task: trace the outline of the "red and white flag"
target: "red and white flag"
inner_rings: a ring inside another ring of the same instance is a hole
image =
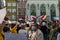
[[[55,18],[54,16],[54,20],[60,20],[60,19],[57,15]]]
[[[46,19],[46,15],[43,15],[39,17],[43,20]]]
[[[31,16],[31,20],[35,20],[36,18],[36,16]]]

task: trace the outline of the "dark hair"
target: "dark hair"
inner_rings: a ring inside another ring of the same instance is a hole
[[[9,20],[8,17],[5,17],[4,20]]]
[[[36,23],[32,23],[35,24],[35,25],[38,30],[38,24]],[[28,31],[31,30],[32,32],[31,27],[33,26],[31,26]]]
[[[17,24],[12,23],[11,25],[11,29],[12,28]]]
[[[57,27],[56,26],[54,23],[53,28],[53,29]]]
[[[5,27],[4,26],[3,31],[6,32],[10,31],[10,28],[9,27]]]
[[[38,24],[34,22],[33,25],[34,23],[37,28],[38,26]]]

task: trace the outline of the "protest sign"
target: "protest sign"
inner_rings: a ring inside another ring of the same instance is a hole
[[[0,10],[0,24],[3,22],[4,18],[6,15],[6,8],[4,8]]]

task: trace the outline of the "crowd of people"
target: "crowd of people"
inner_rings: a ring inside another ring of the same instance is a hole
[[[29,21],[25,22],[24,20],[17,21],[20,23],[15,22],[17,23],[11,23],[9,24],[8,20],[4,20],[2,24],[2,26],[0,26],[0,40],[60,40],[60,22],[55,20],[51,21],[48,21],[44,20],[37,22],[33,21]]]

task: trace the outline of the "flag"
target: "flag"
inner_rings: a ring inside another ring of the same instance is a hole
[[[36,18],[36,16],[31,16],[31,20],[35,20]]]
[[[46,15],[43,15],[39,17],[43,20],[46,19]]]
[[[60,18],[57,16],[52,18],[54,18],[54,20],[59,20]]]

